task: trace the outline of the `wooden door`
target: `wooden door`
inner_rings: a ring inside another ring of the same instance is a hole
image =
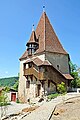
[[[11,101],[16,101],[16,93],[11,93]]]

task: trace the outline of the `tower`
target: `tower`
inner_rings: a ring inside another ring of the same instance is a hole
[[[34,97],[42,96],[52,93],[56,92],[57,83],[58,84],[62,82],[62,81],[65,82],[67,88],[71,87],[70,86],[70,81],[73,79],[71,75],[70,76],[70,72],[69,61],[70,61],[69,54],[65,51],[58,38],[51,24],[45,11],[44,11],[35,30],[33,30],[29,40],[26,45],[27,47],[26,51],[24,53],[20,59],[20,71],[19,88],[18,92],[19,94],[19,99],[24,102],[25,102],[29,99],[36,98]]]

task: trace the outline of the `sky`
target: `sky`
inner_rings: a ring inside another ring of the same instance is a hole
[[[65,49],[69,54],[72,62],[78,66],[80,67],[80,0],[0,0],[0,78],[2,78],[16,76],[18,75],[20,68],[20,63],[19,59],[22,55],[26,49],[26,44],[29,39],[30,36],[32,31],[32,25],[35,24],[35,30],[38,23],[40,18],[43,11],[43,5],[45,5],[45,10],[50,21],[60,41]]]

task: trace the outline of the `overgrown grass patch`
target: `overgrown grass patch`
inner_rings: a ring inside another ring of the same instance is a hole
[[[11,104],[12,103],[8,103],[4,102],[6,103],[0,102],[0,108],[2,106],[6,106]]]
[[[50,100],[55,98],[60,95],[57,93],[53,93],[55,94],[51,94],[46,97]]]

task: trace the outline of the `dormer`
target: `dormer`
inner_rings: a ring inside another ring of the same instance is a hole
[[[32,33],[29,41],[26,45],[27,47],[28,55],[33,55],[36,50],[37,50],[39,46],[38,41],[36,37],[35,31],[32,31]]]

